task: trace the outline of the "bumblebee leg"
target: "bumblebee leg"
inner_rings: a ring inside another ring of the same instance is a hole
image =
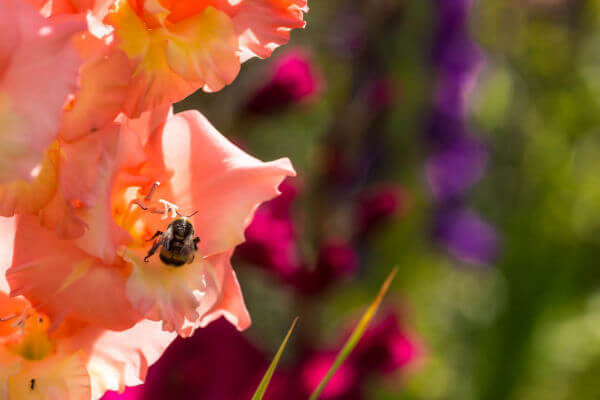
[[[148,252],[145,258],[144,257],[144,262],[148,262],[148,258],[152,256],[156,251],[160,245],[161,243],[160,239],[156,239],[151,248]]]
[[[148,207],[143,204],[139,199],[135,199],[133,200],[132,200],[131,204],[134,204],[138,206],[145,211],[149,211],[149,212],[157,214],[162,214],[165,212],[161,209],[159,209],[155,207]]]
[[[149,192],[144,198],[145,201],[150,201],[152,198],[157,188],[159,187],[160,183],[161,182],[154,182]]]
[[[163,232],[158,230],[151,238],[146,241],[151,241],[157,237],[163,234]]]
[[[194,246],[195,250],[198,250],[198,246],[196,245],[200,242],[200,238],[199,237],[195,237],[197,238],[194,238]]]

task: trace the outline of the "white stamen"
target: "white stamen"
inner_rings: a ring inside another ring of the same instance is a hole
[[[164,204],[165,208],[164,214],[162,218],[163,219],[167,219],[169,214],[169,211],[171,211],[171,217],[173,218],[177,217],[177,211],[179,207],[172,203],[163,199],[159,199],[160,203]]]

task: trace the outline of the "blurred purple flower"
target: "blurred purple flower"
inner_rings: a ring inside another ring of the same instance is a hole
[[[494,261],[498,253],[499,247],[499,239],[493,227],[483,220],[471,210],[458,206],[450,206],[441,209],[438,213],[436,219],[436,224],[434,228],[434,236],[448,251],[461,261],[477,264],[489,264]]]
[[[435,197],[440,201],[451,199],[460,196],[470,187],[479,180],[483,173],[487,159],[487,152],[483,145],[478,141],[468,137],[464,137],[432,153],[428,158],[426,165],[426,171],[428,182]]]
[[[437,211],[434,224],[434,237],[447,251],[461,261],[476,264],[489,264],[496,258],[498,250],[498,238],[495,229],[472,211],[457,205],[462,202],[468,189],[478,181],[483,174],[488,158],[487,148],[478,140],[469,135],[467,123],[467,97],[475,83],[483,61],[483,55],[470,37],[468,29],[468,17],[471,5],[471,0],[436,0],[437,16],[433,50],[433,63],[437,70],[438,77],[433,102],[432,121],[427,132],[427,141],[430,151],[425,167],[427,179],[437,205]]]
[[[472,2],[465,0],[437,0],[437,28],[435,38],[433,60],[438,69],[438,80],[435,92],[431,125],[427,133],[428,144],[432,152],[427,163],[426,170],[429,183],[436,197],[442,201],[460,196],[481,177],[487,158],[487,150],[481,143],[469,136],[466,117],[466,97],[476,80],[482,59],[481,53],[468,35],[468,12]]]
[[[301,101],[311,97],[315,97],[322,89],[322,78],[310,56],[306,51],[300,50],[295,50],[287,53],[275,61],[271,74],[266,84],[258,89],[252,96],[245,106],[245,110],[252,114],[265,114],[281,110]]]

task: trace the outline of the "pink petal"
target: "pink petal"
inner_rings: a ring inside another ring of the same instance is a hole
[[[86,13],[89,9],[96,18],[103,18],[112,4],[114,3],[114,0],[28,0],[35,8],[39,10],[42,15],[47,18],[51,16],[55,16],[67,14],[71,14]]]
[[[145,320],[124,331],[108,331],[92,325],[88,326],[74,336],[64,341],[64,349],[82,350],[87,354],[86,365],[91,378],[93,398],[96,399],[100,397],[108,390],[122,390],[127,386],[135,386],[144,382],[148,369],[162,354],[176,336],[174,333],[165,332],[161,330],[160,323]]]
[[[95,204],[96,197],[94,194],[94,187],[98,173],[98,165],[101,161],[103,141],[101,136],[97,135],[89,135],[74,142],[61,144],[60,149],[60,184],[63,196],[67,201],[78,200],[84,204],[90,206]]]
[[[241,331],[251,325],[250,317],[244,303],[240,287],[230,263],[231,251],[202,259],[198,255],[192,263],[177,267],[166,266],[157,258],[152,258],[147,262],[141,261],[146,252],[143,248],[133,251],[127,249],[123,258],[133,266],[133,271],[127,282],[127,296],[137,312],[152,320],[162,321],[164,330],[176,332],[183,337],[189,337],[198,326],[203,327],[222,316],[226,318]]]
[[[16,228],[16,218],[8,218],[0,217],[0,236],[2,239],[0,242],[0,292],[8,293],[9,289],[8,283],[5,277],[5,273],[8,267],[12,264],[14,240]]]
[[[129,140],[137,138],[119,134],[114,132],[115,136],[108,138],[108,144],[103,148],[99,163],[96,167],[97,173],[91,196],[96,200],[94,207],[79,209],[77,214],[89,227],[85,234],[76,240],[77,245],[83,250],[89,254],[99,258],[104,262],[110,264],[114,263],[117,258],[117,250],[120,246],[125,245],[132,240],[128,232],[119,226],[113,218],[111,201],[119,171],[126,163],[127,151]]]
[[[39,219],[40,225],[56,232],[59,238],[64,239],[71,239],[81,237],[89,226],[82,219],[77,216],[75,207],[65,199],[60,186],[56,191],[52,200],[39,212]]]
[[[239,40],[242,63],[253,57],[268,58],[276,48],[288,42],[290,37],[290,30],[304,27],[303,13],[308,12],[307,0],[244,0],[233,18],[234,25],[239,36]]]
[[[210,263],[217,272],[222,276],[222,287],[219,300],[215,304],[212,309],[206,311],[197,325],[203,327],[223,316],[240,331],[247,329],[251,324],[250,316],[244,302],[242,291],[234,271],[231,265],[230,260],[232,251],[209,257]]]
[[[126,286],[128,298],[135,309],[146,318],[156,321],[162,321],[164,330],[176,332],[182,336],[191,336],[192,330],[187,326],[196,322],[200,316],[196,310],[202,308],[207,309],[213,306],[219,295],[221,286],[219,281],[215,280],[211,265],[198,256],[192,263],[177,267],[166,266],[157,256],[146,262],[141,259],[145,254],[145,249],[137,249],[137,251],[126,250],[122,257],[134,267]]]
[[[0,22],[0,34],[5,42],[9,37],[14,45],[4,45],[0,46],[0,89],[0,119],[5,127],[0,134],[3,145],[0,151],[0,183],[15,179],[32,180],[31,172],[40,161],[44,150],[56,137],[61,112],[68,94],[75,89],[78,70],[81,62],[72,44],[71,38],[75,33],[87,29],[82,17],[66,17],[50,21],[43,19],[32,6],[22,1],[2,0],[2,14]]]
[[[81,87],[63,115],[61,123],[60,136],[67,141],[71,141],[83,135],[100,130],[114,119],[120,111],[126,98],[132,72],[129,61],[124,53],[117,48],[110,38],[99,39],[87,33],[76,38],[75,45],[84,62],[80,73]]]
[[[280,193],[277,188],[285,176],[295,176],[294,169],[287,158],[265,163],[249,155],[231,143],[214,128],[206,118],[196,111],[188,111],[174,115],[167,123],[162,138],[162,146],[166,168],[174,173],[169,183],[173,198],[169,199],[180,207],[184,213],[199,212],[191,218],[197,233],[201,240],[199,244],[200,254],[211,255],[227,251],[244,241],[244,230],[252,219],[254,211],[259,204],[272,198]]]
[[[23,294],[36,308],[48,315],[55,324],[68,315],[91,324],[100,324],[111,329],[125,329],[133,325],[138,317],[129,304],[125,292],[126,265],[122,264],[107,265],[78,248],[73,241],[59,239],[55,233],[40,226],[36,218],[31,216],[21,216],[18,220],[12,266],[8,270],[6,276],[12,290],[11,295]]]

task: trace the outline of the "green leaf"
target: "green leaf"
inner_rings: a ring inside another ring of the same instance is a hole
[[[285,347],[298,320],[298,317],[296,317],[293,322],[286,336],[280,346],[275,356],[262,379],[255,393],[252,398],[252,400],[262,400],[274,372]]]
[[[397,272],[397,268],[395,268],[387,277],[379,291],[377,296],[363,315],[359,323],[350,336],[337,356],[329,370],[311,395],[309,400],[317,400],[324,389],[330,380],[341,365],[347,358],[353,350],[363,335],[370,321],[376,312],[380,304]]]

